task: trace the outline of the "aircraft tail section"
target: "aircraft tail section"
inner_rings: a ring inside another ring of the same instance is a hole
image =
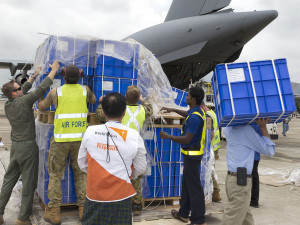
[[[229,5],[231,1],[232,0],[173,0],[172,4],[166,17],[165,22],[178,19],[189,17],[198,16],[206,14],[217,11]]]

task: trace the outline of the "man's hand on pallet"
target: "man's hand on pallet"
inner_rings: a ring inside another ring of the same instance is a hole
[[[160,111],[165,111],[167,113],[173,112],[175,110],[173,108],[163,107],[162,107]]]

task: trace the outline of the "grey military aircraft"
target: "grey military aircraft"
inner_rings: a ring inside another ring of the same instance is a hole
[[[173,0],[168,13],[163,23],[147,28],[131,35],[124,39],[130,38],[134,39],[142,44],[156,55],[169,79],[172,86],[183,89],[187,87],[191,80],[196,81],[203,77],[214,69],[217,64],[232,62],[239,58],[244,45],[276,18],[278,14],[276,10],[245,12],[235,12],[231,9],[223,9],[230,4],[231,0]],[[13,76],[18,64],[11,63],[9,66]],[[0,62],[0,68],[8,65]]]
[[[278,12],[274,10],[246,12],[239,12],[235,13],[232,9],[221,10],[230,4],[231,0],[173,0],[168,13],[163,23],[147,28],[131,35],[126,38],[132,38],[142,44],[156,55],[169,79],[172,86],[183,89],[187,87],[191,80],[194,82],[205,76],[214,69],[217,64],[232,62],[239,58],[244,45],[276,18],[278,16]]]

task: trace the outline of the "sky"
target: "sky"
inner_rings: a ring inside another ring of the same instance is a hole
[[[49,1],[43,0],[8,0],[10,1],[0,0],[0,59],[13,60],[33,61],[36,48],[48,37],[44,34],[65,35],[81,35],[107,39],[119,40],[135,32],[160,23],[163,23],[172,2],[172,0],[132,0],[128,1],[122,0],[53,0]],[[246,44],[240,57],[237,62],[282,58],[287,58],[289,72],[292,82],[300,83],[300,56],[299,51],[300,29],[298,29],[300,18],[299,8],[300,4],[298,0],[253,0],[249,1],[233,0],[227,8],[233,8],[235,12],[268,10],[273,9],[278,11],[279,15],[277,18],[256,36]],[[0,69],[0,85],[8,81],[10,77],[9,70]]]

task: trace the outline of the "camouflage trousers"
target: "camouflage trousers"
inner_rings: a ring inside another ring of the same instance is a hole
[[[61,203],[62,197],[61,184],[61,180],[65,170],[67,156],[70,155],[71,164],[74,174],[75,185],[77,198],[77,205],[83,207],[86,193],[86,173],[82,172],[79,167],[77,162],[78,154],[81,142],[80,141],[72,142],[55,142],[52,136],[50,143],[50,147],[48,159],[48,168],[49,178],[48,193],[48,197],[50,201],[48,205],[50,207],[59,207]]]
[[[143,199],[141,187],[141,180],[143,177],[143,175],[141,175],[136,178],[138,179],[132,179],[131,181],[134,188],[137,194],[136,195],[132,197],[132,204],[138,204],[136,205],[142,204]]]

